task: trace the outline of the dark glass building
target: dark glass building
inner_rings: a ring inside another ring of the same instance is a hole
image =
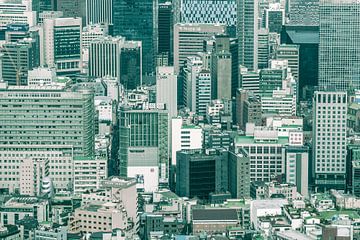
[[[281,44],[294,44],[299,45],[299,89],[302,89],[306,86],[318,86],[318,71],[319,67],[318,60],[319,56],[318,52],[319,46],[319,26],[298,26],[300,25],[294,26],[285,25],[282,30],[281,35]]]
[[[157,45],[156,39],[157,35],[157,20],[158,0],[113,0],[113,35],[120,35],[124,37],[128,40],[142,41],[143,52],[142,57],[143,55],[143,74],[148,74],[155,71],[155,54],[157,51],[156,47]]]
[[[172,56],[172,38],[173,18],[172,5],[169,1],[164,3],[159,3],[158,14],[158,44],[157,42],[158,48],[158,54],[163,54],[167,55],[169,61],[172,61],[173,57]]]

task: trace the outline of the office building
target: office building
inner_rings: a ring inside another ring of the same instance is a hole
[[[267,29],[270,32],[280,33],[283,25],[285,24],[285,9],[282,9],[280,3],[274,3],[269,5],[269,8],[264,10],[263,21],[263,27]]]
[[[203,129],[199,126],[184,123],[182,118],[178,117],[171,120],[171,164],[176,166],[176,153],[181,150],[200,149],[203,147]]]
[[[82,29],[82,25],[81,18],[58,18],[54,19],[44,19],[44,35],[43,44],[45,64],[46,64],[50,67],[55,67],[58,74],[74,74],[80,72],[82,66],[81,35]]]
[[[285,25],[281,34],[281,44],[292,45],[298,45],[299,49],[299,70],[298,75],[299,89],[302,89],[306,86],[318,86],[319,62],[318,58],[319,56],[319,26],[293,26]],[[302,96],[301,92],[299,96]]]
[[[180,71],[186,64],[187,57],[196,55],[199,52],[204,52],[204,45],[203,41],[211,37],[216,35],[225,33],[225,25],[217,24],[184,24],[174,24],[174,62],[175,72],[178,74]]]
[[[60,86],[7,86],[4,82],[1,87],[1,97],[3,104],[1,108],[1,119],[2,123],[1,138],[1,160],[4,164],[2,165],[3,169],[8,169],[8,172],[1,171],[0,178],[0,188],[5,191],[12,192],[18,191],[20,187],[20,171],[21,161],[27,158],[33,159],[40,158],[44,158],[49,160],[49,176],[53,182],[56,189],[63,190],[72,190],[72,169],[73,165],[72,160],[73,156],[94,156],[94,111],[93,92],[89,89],[82,87],[75,87],[70,90]],[[9,119],[9,111],[11,111],[11,119]],[[20,96],[22,102],[15,102],[18,101]],[[26,108],[26,114],[22,109]],[[40,113],[38,109],[43,109]]]
[[[288,146],[286,149],[286,183],[290,183],[296,185],[296,191],[306,197],[310,194],[308,192],[309,190],[309,171],[310,167],[309,160],[309,148],[304,146]]]
[[[100,189],[101,182],[108,177],[108,158],[99,156],[84,157],[78,156],[80,157],[74,157],[73,164],[74,164],[73,193],[79,195],[88,191]]]
[[[208,104],[210,104],[212,97],[211,98],[212,82],[211,73],[208,69],[203,69],[197,74],[196,78],[196,82],[195,103],[195,112],[200,116],[205,116]],[[229,90],[229,84],[227,87]]]
[[[360,50],[360,28],[356,26],[360,21],[360,15],[358,14],[360,10],[360,2],[354,0],[334,1],[320,0],[320,31],[319,54],[319,86],[328,89],[344,90],[358,89],[360,86],[360,59],[357,57]]]
[[[105,37],[103,38],[99,38],[95,39],[90,42],[89,51],[89,62],[88,66],[89,70],[88,74],[90,77],[99,78],[107,76],[114,77],[120,82],[120,73],[121,49],[124,43],[125,39],[121,37]]]
[[[318,26],[319,24],[319,0],[291,0],[290,3],[289,21],[290,25],[295,26]]]
[[[265,28],[262,28],[258,30],[258,54],[257,52],[258,60],[258,68],[260,69],[267,68],[270,56],[270,47],[269,40],[270,42],[269,35],[269,30]]]
[[[239,60],[239,64],[243,65],[251,70],[256,70],[258,66],[258,58],[257,56],[258,52],[257,48],[258,44],[258,8],[258,0],[237,0],[237,33],[239,49],[238,54]]]
[[[232,97],[234,97],[236,96],[236,92],[239,87],[239,76],[238,51],[238,39],[236,38],[231,38],[230,41],[230,50],[232,62],[231,69],[231,85]]]
[[[17,42],[13,42],[5,43],[0,51],[1,57],[0,55],[0,60],[3,80],[7,82],[10,85],[26,85],[27,81],[28,71],[34,68],[39,66],[39,50],[36,43],[36,39],[24,39]]]
[[[250,181],[262,181],[269,182],[277,176],[280,176],[285,173],[285,150],[284,146],[289,144],[289,138],[287,137],[279,136],[277,131],[272,129],[266,129],[259,127],[255,129],[254,124],[248,124],[246,130],[246,136],[237,136],[234,140],[235,153],[242,149],[247,153],[250,160]]]
[[[250,91],[254,94],[258,96],[260,92],[259,87],[260,76],[259,75],[259,71],[249,71],[246,67],[240,66],[238,67],[240,68],[239,75],[239,85],[241,89]]]
[[[173,4],[169,1],[168,1],[164,3],[159,3],[158,18],[158,50],[157,54],[164,54],[166,58],[167,56],[168,62],[168,64],[173,62],[173,28],[174,24],[173,17]]]
[[[180,18],[176,23],[213,23],[211,24],[217,23],[226,24],[228,31],[232,38],[236,36],[236,25],[237,19],[236,4],[236,0],[180,0],[178,4],[178,9],[175,9],[179,12]]]
[[[156,190],[159,184],[166,184],[168,181],[169,161],[168,163],[169,155],[168,143],[169,139],[168,134],[169,133],[168,126],[169,122],[168,117],[168,111],[162,106],[150,106],[140,109],[133,109],[126,106],[120,109],[119,138],[119,168],[120,176],[131,177],[137,178],[141,188],[146,192],[151,192]]]
[[[30,27],[35,26],[37,23],[37,19],[35,7],[36,4],[34,4],[34,9],[31,1],[27,1],[23,0],[25,1],[1,1],[0,4],[0,20],[1,18],[0,27],[0,35],[1,39],[4,39],[4,34],[8,24],[17,23],[29,24],[27,25]]]
[[[143,53],[143,43],[139,41],[131,41],[127,40],[122,47],[121,51],[120,68],[120,82],[124,87],[126,89],[135,89],[139,87],[143,84],[143,58],[144,60]]]
[[[219,35],[215,37],[215,47],[213,51],[211,72],[212,70],[212,99],[231,99],[231,95],[232,91],[231,86],[232,86],[231,81],[232,81],[231,72],[232,62],[230,50],[230,41],[229,36],[225,35]]]
[[[49,220],[49,202],[47,199],[43,199],[34,197],[12,197],[3,203],[1,207],[0,216],[0,225],[15,225],[17,221],[22,219],[26,216],[34,217],[37,221],[41,222]]]
[[[54,10],[63,12],[63,17],[68,18],[78,18],[82,19],[82,25],[87,25],[85,24],[86,16],[86,9],[87,11],[86,4],[86,0],[55,0],[57,1],[53,1],[54,7],[53,11]]]
[[[8,42],[16,42],[25,38],[29,38],[33,37],[30,32],[29,29],[30,31],[29,25],[26,23],[13,23],[7,25],[5,33],[5,41]]]
[[[192,111],[196,111],[196,85],[198,78],[198,76],[201,70],[204,69],[203,64],[203,62],[199,56],[192,56],[187,58],[186,63],[186,67],[184,67],[181,73],[182,77],[183,75],[181,90],[183,91],[179,93],[182,95],[182,101],[186,107],[190,109]]]
[[[299,79],[299,46],[294,44],[291,45],[287,44],[280,44],[275,50],[275,58],[278,60],[287,60],[287,64],[288,68],[290,68],[292,76],[293,76],[298,83]]]
[[[103,24],[90,24],[92,25],[88,25],[85,27],[83,29],[81,37],[82,43],[82,48],[84,49],[88,49],[92,41],[97,39],[100,38],[105,38],[108,34],[108,26]]]
[[[250,198],[250,160],[247,153],[241,149],[239,153],[229,152],[229,191],[232,197],[237,199],[242,198]]]
[[[218,192],[222,190],[227,190],[227,177],[228,154],[227,151],[206,150],[204,153],[202,149],[197,149],[193,150],[186,150],[178,151],[176,157],[177,161],[176,166],[176,193],[181,197],[188,197],[190,198],[197,197],[201,199],[208,199],[210,193],[214,192]],[[224,185],[223,181],[226,182]]]
[[[330,189],[344,189],[345,185],[346,161],[346,129],[347,107],[347,96],[346,92],[322,91],[318,91],[314,92],[313,107],[313,177],[315,180],[315,185],[319,191]]]
[[[85,0],[86,2],[86,25],[100,24],[111,25],[113,24],[113,14],[112,10],[113,6],[113,0]]]
[[[157,52],[157,32],[158,0],[135,0],[131,1],[125,0],[115,0],[113,4],[113,36],[122,36],[129,40],[138,41],[142,41],[142,55],[143,59],[142,72],[144,75],[155,72],[155,56]]]
[[[53,19],[60,18],[64,16],[63,12],[59,11],[51,11],[51,9],[49,10],[40,12],[39,15],[39,21],[37,22],[42,23],[43,23],[44,19]]]
[[[177,116],[177,75],[175,75],[174,71],[174,67],[166,67],[162,66],[164,67],[157,67],[157,72],[156,70],[157,75],[156,88],[156,103],[165,103],[169,112],[169,119],[170,119]]]

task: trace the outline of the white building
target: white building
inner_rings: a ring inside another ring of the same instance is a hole
[[[196,55],[197,52],[203,52],[203,41],[215,35],[225,33],[226,27],[222,24],[203,24],[205,23],[197,24],[189,24],[179,23],[174,25],[174,61],[175,73],[178,74],[181,68],[185,66],[187,57]]]
[[[91,41],[89,48],[89,55],[88,72],[89,76],[94,77],[99,77],[101,78],[105,76],[109,76],[117,78],[120,82],[120,61],[121,49],[126,39],[122,37],[104,37],[102,38],[98,38]]]
[[[29,27],[35,26],[37,23],[36,12],[32,10],[32,1],[26,0],[16,1],[12,1],[0,0],[0,28],[1,30],[5,30],[7,25],[13,23],[24,23],[29,24]]]
[[[169,113],[169,119],[170,119],[177,116],[177,76],[174,71],[174,67],[160,66],[162,67],[157,67],[156,74],[156,102],[159,103],[165,103]]]
[[[332,188],[339,189],[345,189],[346,159],[346,130],[347,108],[347,96],[346,92],[326,91],[316,91],[314,95],[313,104],[313,159],[314,163],[313,176],[315,179],[315,183],[319,189],[328,189]]]
[[[81,18],[58,18],[54,19],[44,19],[44,28],[43,40],[44,58],[45,62],[48,66],[56,68],[57,73],[71,73],[80,72],[82,65],[82,48],[81,44],[82,20]]]
[[[171,144],[171,164],[176,166],[176,152],[181,150],[196,149],[201,149],[203,142],[203,131],[201,127],[193,125],[184,124],[183,119],[180,117],[171,119],[171,137],[172,135]]]
[[[113,15],[112,8],[113,1],[111,0],[86,0],[86,23],[87,25],[92,24],[97,24],[99,23],[108,25],[113,24],[113,18],[112,20]]]
[[[259,87],[259,72],[257,71],[249,71],[248,68],[245,67],[240,65],[239,68],[239,85],[241,89],[252,91],[255,95],[259,95],[260,92]]]
[[[45,85],[50,84],[54,82],[56,78],[56,71],[54,68],[50,68],[40,67],[28,71],[28,85]]]
[[[197,91],[196,86],[198,75],[203,68],[203,63],[200,57],[198,56],[191,56],[186,59],[186,65],[184,71],[185,76],[184,87],[184,103],[186,107],[190,109],[190,111],[191,111],[195,112],[196,108],[196,95]]]
[[[195,109],[196,113],[200,116],[202,116],[206,115],[207,107],[209,103],[210,105],[211,99],[211,93],[212,89],[211,84],[212,79],[211,78],[211,72],[207,69],[203,69],[197,74],[196,79],[196,91],[195,104],[196,108]]]
[[[258,222],[259,217],[272,216],[282,215],[282,208],[283,206],[288,204],[288,201],[285,199],[268,199],[264,200],[257,200],[251,201],[250,208],[250,214],[251,212],[250,219],[256,231],[257,230],[259,229]]]
[[[108,171],[107,170],[107,165],[108,159],[100,157],[74,157],[74,172],[73,189],[75,194],[80,194],[86,191],[86,190],[90,190],[99,189],[101,181],[107,178]]]

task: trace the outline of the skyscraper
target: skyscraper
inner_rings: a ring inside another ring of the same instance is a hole
[[[346,157],[346,130],[347,108],[347,96],[346,92],[326,91],[316,91],[314,95],[313,104],[313,178],[315,181],[315,185],[319,190],[334,189],[345,189]]]
[[[80,72],[82,59],[81,44],[82,21],[81,18],[58,18],[54,19],[44,19],[44,36],[43,43],[45,64],[51,67],[55,67],[58,74],[71,74]]]
[[[237,33],[239,49],[238,55],[239,59],[239,64],[243,65],[251,70],[256,70],[258,66],[257,47],[258,43],[257,42],[258,34],[257,36],[258,28],[258,0],[237,0]]]
[[[320,32],[319,55],[319,86],[326,88],[335,88],[338,90],[358,89],[360,86],[360,58],[358,57],[360,54],[360,2],[355,0],[344,0],[340,1],[334,0],[320,0]]]
[[[167,56],[168,60],[168,61],[172,62],[173,58],[172,54],[173,48],[173,40],[172,42],[173,34],[173,6],[171,2],[167,2],[159,4],[158,19],[158,50],[157,54],[163,54]]]
[[[169,110],[169,117],[170,119],[177,116],[177,75],[175,75],[174,71],[174,67],[160,66],[162,67],[157,67],[157,71],[156,72],[157,76],[156,85],[156,102],[159,103],[164,103],[168,106],[165,107]]]
[[[113,14],[112,10],[113,6],[113,0],[86,0],[86,23],[87,25],[92,24],[105,24],[112,25],[113,23]]]
[[[179,73],[181,68],[185,66],[187,57],[196,55],[198,52],[202,52],[204,49],[204,40],[216,35],[225,33],[225,25],[215,24],[176,24],[174,27],[174,62],[175,72]]]
[[[158,0],[113,0],[113,36],[119,35],[125,37],[129,40],[142,41],[143,69],[143,74],[151,73],[155,71],[155,57],[157,42],[156,40],[157,36],[157,20]]]
[[[143,184],[143,188],[147,192],[155,191],[158,187],[159,183],[164,184],[168,183],[169,164],[168,133],[168,112],[164,109],[145,107],[142,109],[134,109],[127,107],[120,108],[119,139],[119,171],[120,176],[135,177]]]
[[[109,38],[108,36],[104,38],[99,38],[94,40],[90,43],[89,52],[89,76],[94,77],[102,77],[107,76],[116,77],[120,82],[120,59],[121,49],[125,39],[120,37]]]
[[[121,50],[120,69],[121,69],[120,74],[121,74],[120,79],[121,84],[127,89],[134,89],[141,85],[143,81],[142,75],[143,71],[142,72],[143,60],[143,53],[142,42],[138,41],[125,41],[123,45]]]
[[[290,3],[290,9],[289,18],[290,22],[289,24],[293,26],[295,25],[299,25],[314,26],[319,25],[319,0],[291,0]]]
[[[227,31],[231,37],[236,37],[236,20],[237,22],[236,14],[236,0],[179,0],[176,6],[175,12],[176,10],[179,15],[178,23],[219,23],[223,24],[227,26]]]
[[[211,88],[212,92],[212,99],[220,99],[222,98],[231,99],[232,93],[232,88],[231,90],[232,84],[232,79],[231,72],[232,62],[230,50],[230,41],[229,36],[225,35],[219,35],[215,37],[215,49],[213,50],[212,63],[212,84]]]

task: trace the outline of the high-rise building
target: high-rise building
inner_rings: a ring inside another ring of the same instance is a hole
[[[293,76],[298,83],[299,77],[299,46],[294,44],[280,44],[275,50],[275,56],[277,60],[287,60],[287,64],[290,69]]]
[[[121,51],[120,68],[121,69],[120,74],[120,83],[127,89],[135,89],[143,84],[143,70],[142,72],[143,66],[143,43],[139,41],[131,41],[127,40],[122,47]]]
[[[229,152],[229,174],[228,172],[229,180],[229,191],[233,198],[246,198],[250,197],[250,160],[247,153],[244,150],[240,149],[239,153]]]
[[[89,50],[89,63],[88,67],[90,72],[88,72],[89,76],[98,78],[99,77],[109,76],[117,78],[120,82],[120,63],[121,49],[124,43],[125,39],[121,37],[106,37],[100,38],[95,39],[90,43]]]
[[[86,17],[86,9],[87,11],[86,4],[86,0],[54,0],[53,3],[54,3],[55,11],[59,11],[63,12],[63,17],[68,18],[78,18],[82,19],[82,25],[85,25]]]
[[[94,156],[95,152],[94,147],[94,117],[95,111],[93,98],[94,94],[92,90],[81,86],[75,86],[70,89],[54,85],[46,86],[8,86],[4,81],[0,88],[2,105],[0,107],[0,120],[2,124],[0,137],[1,145],[0,150],[1,154],[0,158],[3,164],[2,167],[8,169],[8,172],[1,171],[0,175],[1,183],[1,189],[10,192],[16,192],[20,187],[20,166],[22,160],[36,161],[39,159],[44,159],[48,160],[49,168],[49,175],[56,189],[61,190],[71,190],[73,177],[73,156],[83,157],[88,156]],[[11,119],[9,118],[11,110]]]
[[[281,44],[292,45],[298,45],[299,49],[299,64],[298,81],[299,89],[304,89],[305,86],[318,86],[319,62],[318,58],[319,56],[319,26],[293,26],[285,25],[281,34]],[[304,38],[305,34],[308,37]]]
[[[319,0],[291,0],[290,3],[290,11],[289,15],[290,25],[295,26],[293,25],[314,26],[319,25]]]
[[[120,109],[119,138],[119,172],[120,176],[131,177],[135,177],[145,192],[151,192],[156,190],[160,184],[167,184],[169,171],[168,126],[169,123],[167,110],[149,106],[142,109],[133,109],[125,106]]]
[[[239,59],[239,64],[243,65],[251,70],[256,70],[258,66],[258,58],[257,56],[258,52],[257,48],[258,44],[258,33],[258,0],[237,0],[237,33],[239,49],[238,55]]]
[[[5,43],[0,51],[1,56],[0,57],[0,61],[2,73],[1,73],[3,80],[7,82],[10,85],[27,85],[27,79],[28,71],[34,68],[39,66],[39,61],[40,59],[39,54],[39,50],[36,43],[36,39],[24,39],[17,42],[13,42]]]
[[[157,54],[162,54],[166,55],[169,63],[172,63],[173,57],[173,25],[174,27],[173,20],[173,7],[172,2],[168,1],[164,3],[159,3],[158,18],[158,41],[157,46],[158,44],[158,50]]]
[[[215,47],[213,51],[211,72],[212,70],[212,84],[211,88],[212,94],[212,99],[223,99],[221,98],[231,99],[232,89],[231,90],[232,85],[231,83],[232,79],[231,72],[232,62],[230,50],[230,41],[229,36],[225,35],[219,35],[215,37]]]
[[[232,80],[231,81],[231,85],[232,97],[234,97],[236,96],[236,92],[239,87],[239,76],[238,51],[238,40],[237,38],[234,38],[230,39],[230,50],[232,63],[231,70],[231,76]]]
[[[195,111],[196,107],[196,85],[197,77],[199,73],[203,68],[203,63],[200,57],[196,56],[191,56],[193,57],[188,57],[186,63],[186,68],[183,69],[182,74],[184,75],[183,84],[182,82],[183,88],[182,86],[183,94],[183,99],[184,105],[192,111]]]
[[[1,18],[0,27],[0,39],[4,39],[4,33],[7,28],[8,23],[9,24],[16,23],[24,23],[29,25],[29,27],[35,26],[37,23],[37,19],[35,7],[35,2],[37,1],[34,1],[34,9],[33,6],[33,1],[29,1],[23,0],[21,1],[1,1],[0,4],[0,20]]]
[[[125,0],[113,0],[113,35],[116,36],[120,35],[129,40],[140,41],[142,42],[142,46],[143,66],[142,65],[143,74],[153,73],[155,70],[155,55],[157,52],[157,36],[158,4],[158,0],[135,0],[131,1]]]
[[[257,52],[258,60],[258,68],[260,69],[267,68],[270,56],[269,36],[269,30],[264,28],[260,29],[259,28],[258,35],[258,54]]]
[[[175,23],[213,23],[211,24],[218,23],[225,24],[229,33],[231,37],[236,37],[236,23],[237,19],[236,4],[236,0],[179,0],[176,11],[178,11],[180,19]]]
[[[45,64],[51,67],[55,67],[58,74],[72,74],[80,72],[82,65],[81,37],[82,27],[82,22],[81,18],[57,18],[55,19],[44,19],[44,29],[43,44]]]
[[[113,0],[85,0],[86,2],[86,25],[93,24],[103,24],[112,25],[113,23],[113,14],[112,10],[113,6]]]
[[[179,73],[182,67],[184,67],[186,64],[187,57],[196,55],[199,52],[203,52],[204,48],[204,40],[216,35],[225,33],[225,25],[215,24],[175,24],[174,29],[174,62],[175,72]]]
[[[195,112],[200,116],[205,116],[206,114],[206,110],[207,106],[211,101],[211,97],[212,83],[211,72],[207,69],[203,69],[197,74],[196,79],[196,81],[195,86],[196,84],[195,103]]]
[[[345,90],[357,89],[360,88],[360,60],[358,57],[360,53],[360,28],[358,27],[360,24],[360,2],[355,0],[345,0],[341,1],[331,0],[320,0],[320,32],[319,55],[319,86],[330,89]]]
[[[313,178],[315,181],[315,185],[319,190],[332,189],[345,189],[346,158],[346,129],[347,107],[347,96],[346,92],[328,91],[317,91],[314,93],[313,106]]]
[[[267,29],[268,29],[269,32],[273,32],[280,33],[281,31],[282,25],[286,24],[285,23],[285,9],[282,9],[280,3],[269,4],[269,8],[264,10],[263,21],[263,27]]]
[[[240,66],[239,83],[239,85],[241,89],[250,91],[254,94],[258,96],[260,92],[259,87],[259,78],[260,80],[259,72],[257,71],[250,71],[246,68],[242,66]]]
[[[160,104],[161,103],[165,103],[167,108],[169,112],[169,119],[170,119],[177,116],[177,75],[175,75],[174,71],[174,67],[167,67],[163,66],[161,67],[157,67],[157,72],[156,70],[157,75],[156,88],[156,102]]]

